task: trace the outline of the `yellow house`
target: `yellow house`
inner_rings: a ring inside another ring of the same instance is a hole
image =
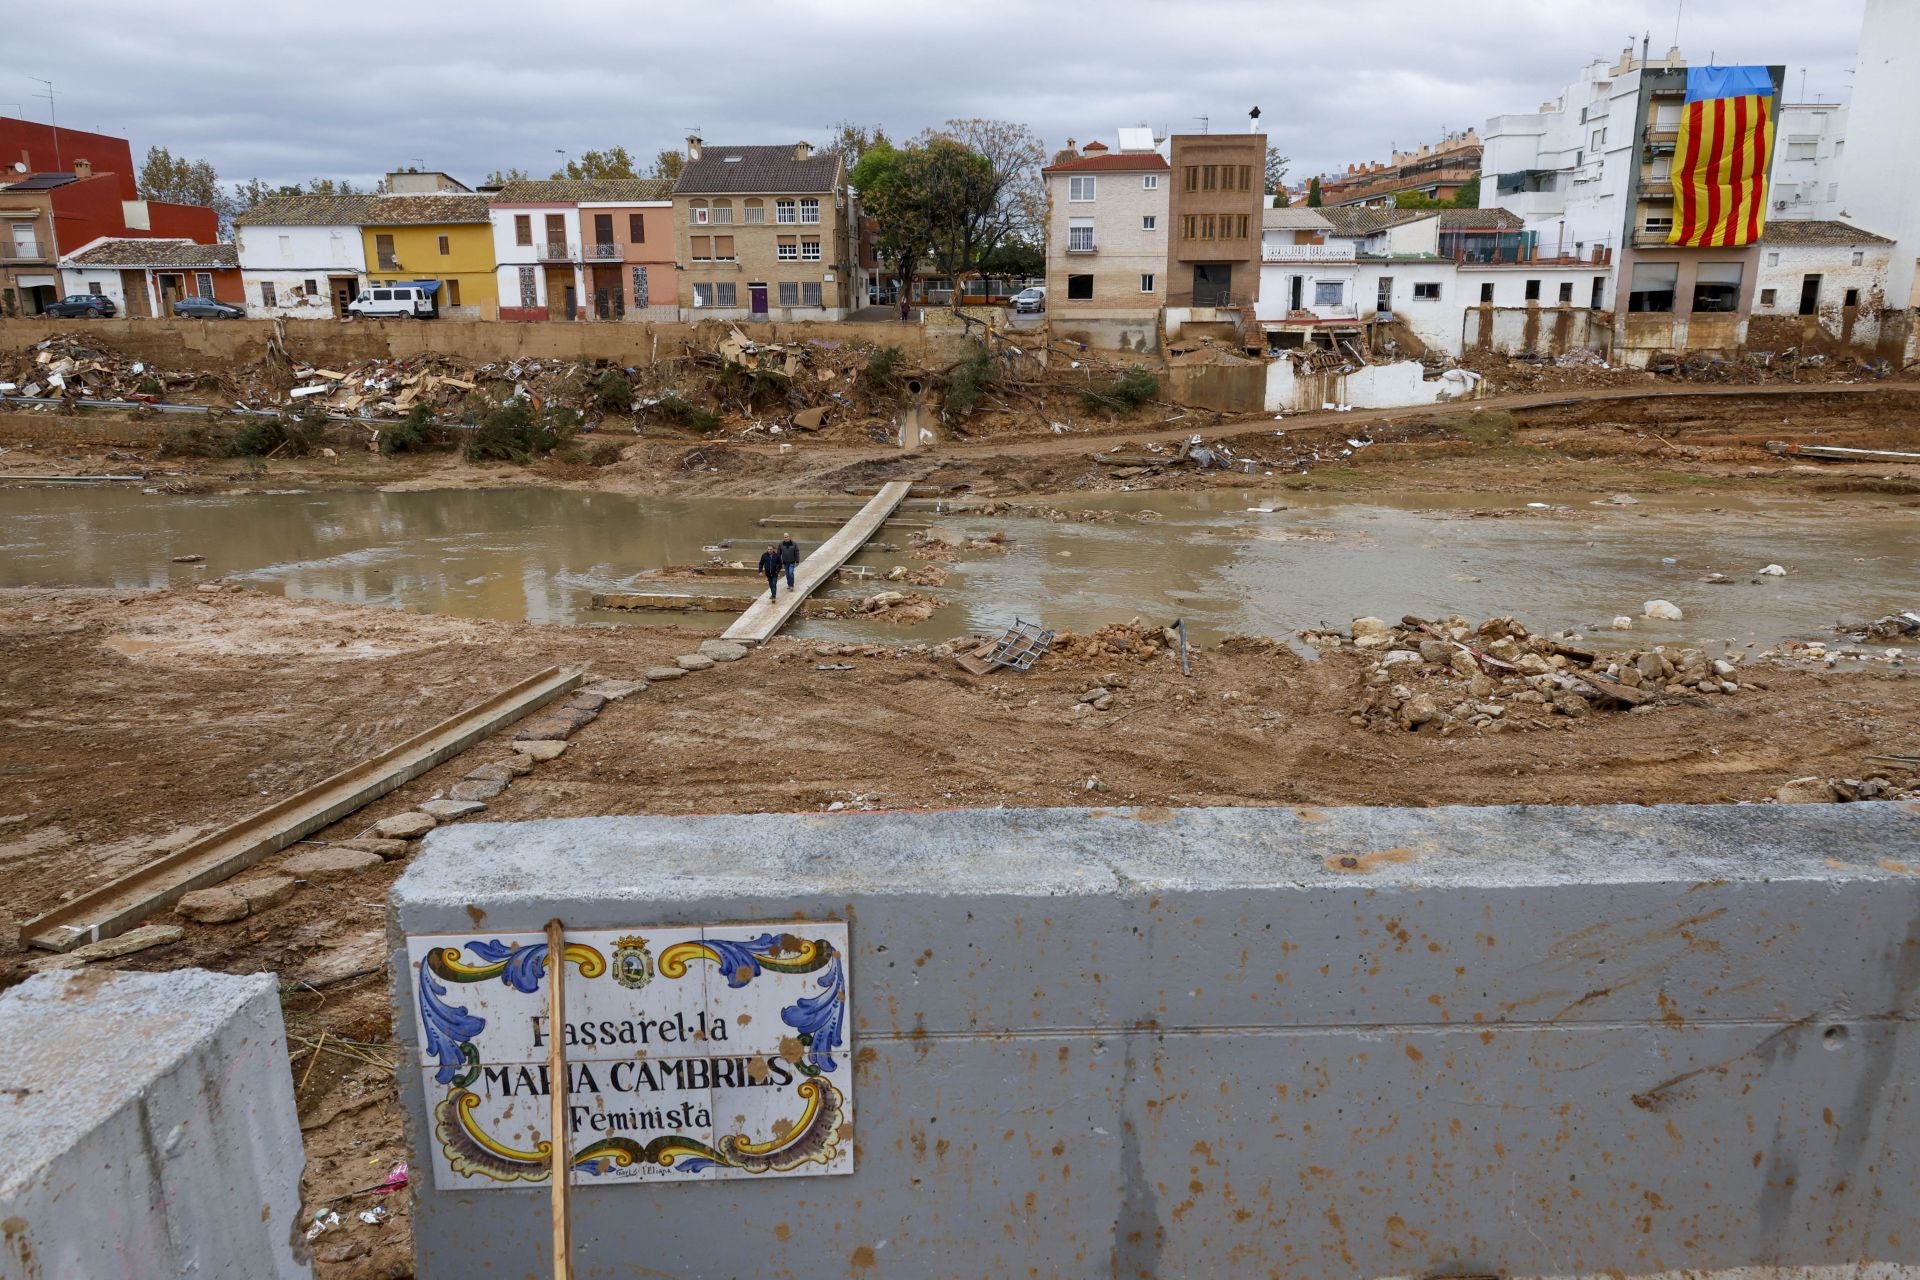
[[[373,196],[361,226],[368,280],[374,285],[396,281],[441,281],[438,303],[443,316],[471,319],[496,319],[498,307],[494,247],[487,197],[470,193]]]

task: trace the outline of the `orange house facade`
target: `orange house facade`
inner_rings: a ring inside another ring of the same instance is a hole
[[[500,319],[514,321],[583,321],[670,320],[678,317],[671,182],[651,179],[602,179],[511,182],[488,196],[493,231]]]

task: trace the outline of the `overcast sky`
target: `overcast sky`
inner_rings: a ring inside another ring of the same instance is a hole
[[[708,4],[372,0],[97,0],[82,6],[45,3],[10,5],[0,113],[49,118],[37,75],[54,78],[60,123],[130,137],[137,161],[151,144],[212,162],[224,179],[342,177],[366,184],[391,167],[414,163],[476,183],[497,166],[546,175],[566,153],[623,144],[641,158],[678,143],[694,125],[710,143],[821,142],[840,119],[883,125],[896,138],[954,116],[1022,120],[1050,149],[1143,122],[1160,131],[1241,131],[1254,104],[1271,139],[1293,158],[1292,178],[1343,168],[1556,97],[1583,65],[1651,32],[1656,55],[1673,41],[1678,4],[1681,48],[1693,62],[1786,64],[1788,96],[1833,99],[1847,96],[1864,0],[1249,0],[779,0]]]

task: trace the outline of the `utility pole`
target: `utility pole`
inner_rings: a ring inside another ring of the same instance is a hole
[[[55,155],[55,171],[59,172],[64,170],[58,133],[57,114],[53,81],[36,77],[28,77],[46,86],[45,93],[34,96],[43,96],[48,100]]]

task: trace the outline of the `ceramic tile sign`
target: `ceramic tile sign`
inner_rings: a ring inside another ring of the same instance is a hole
[[[556,1030],[547,1016],[549,951],[544,934],[481,933],[408,937],[408,952],[426,1095],[431,1112],[435,1185],[441,1189],[487,1189],[544,1184],[549,1177],[549,1054],[552,1035],[563,1037],[567,1075],[570,1165],[575,1186],[851,1174],[853,1101],[846,924],[792,923],[583,931],[566,935],[565,1023]]]

